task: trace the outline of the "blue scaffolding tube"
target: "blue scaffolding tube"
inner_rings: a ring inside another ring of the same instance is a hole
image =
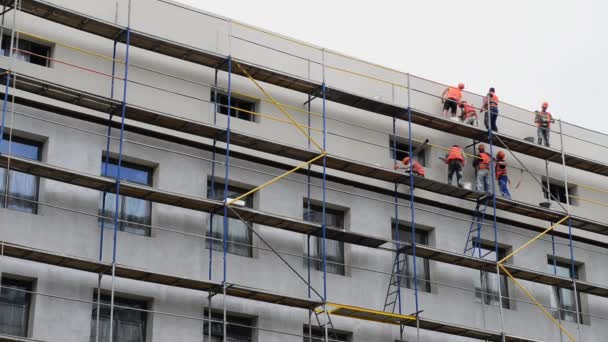
[[[112,265],[112,284],[110,304],[111,308],[110,313],[110,327],[109,340],[113,341],[113,325],[114,303],[116,261],[117,249],[117,234],[119,226],[119,201],[122,160],[123,154],[124,132],[126,109],[126,105],[128,82],[129,60],[129,56],[131,32],[130,27],[127,27],[126,34],[126,53],[123,86],[123,93],[121,117],[119,148],[117,170],[115,179],[116,183],[114,222],[113,242]]]
[[[322,238],[323,270],[323,303],[325,304],[327,301],[327,289],[326,248],[326,155],[324,155],[322,159],[323,168],[322,187]],[[327,151],[326,150],[326,85],[323,81],[322,88],[322,105],[323,127],[323,152]]]
[[[414,187],[413,159],[412,138],[412,113],[409,92],[410,94],[409,73],[408,76],[408,132],[409,148],[410,160],[409,164],[410,170],[409,176],[410,184],[410,200],[411,222],[411,237],[413,273],[415,304],[416,328],[416,341],[420,342],[419,312],[420,313],[419,305],[418,288],[416,246],[415,202]]]

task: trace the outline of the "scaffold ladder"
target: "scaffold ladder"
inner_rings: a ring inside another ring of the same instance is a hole
[[[327,324],[329,341],[338,341],[338,337],[329,313],[325,314],[327,309],[324,304],[320,309],[310,310],[314,313],[317,324],[322,331],[326,330],[325,329],[325,325]],[[324,315],[324,313],[326,318],[325,323],[322,322],[320,315]],[[311,333],[308,338],[309,341],[313,341],[316,340],[312,337]],[[328,341],[322,340],[326,342]]]
[[[491,198],[491,195],[485,195],[477,200],[477,202],[473,218],[471,221],[470,227],[465,245],[463,254],[467,255],[469,252],[471,256],[475,256],[476,251],[479,258],[483,258],[487,255],[482,255],[480,247],[481,241],[481,236],[483,225],[485,219],[485,215],[488,203]]]
[[[395,313],[395,309],[398,302],[400,298],[402,271],[405,267],[405,263],[407,262],[407,254],[405,250],[408,246],[404,246],[404,247],[397,249],[395,256],[390,280],[388,286],[383,311],[388,312]]]

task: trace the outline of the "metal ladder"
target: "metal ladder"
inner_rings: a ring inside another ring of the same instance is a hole
[[[481,255],[481,249],[479,248],[481,243],[481,234],[486,211],[488,203],[492,197],[489,195],[485,195],[477,200],[477,202],[473,219],[471,222],[470,227],[465,245],[463,254],[467,255],[469,252],[471,256],[474,256],[477,249],[479,258],[483,258],[487,255]]]
[[[327,317],[327,321],[324,325],[321,321],[320,315],[324,314],[327,309],[325,305],[323,305],[321,310],[319,311],[315,309],[311,310],[314,313],[317,324],[323,333],[327,323],[328,333],[328,337],[330,341],[339,341],[339,340],[329,313],[325,316]],[[305,338],[305,342],[318,340],[318,338],[314,338],[311,333],[306,340]],[[324,337],[323,339],[322,341],[324,341]]]
[[[401,273],[405,266],[407,260],[407,256],[406,249],[411,246],[407,245],[397,249],[394,261],[390,280],[388,286],[383,311],[388,312],[394,313],[397,302],[399,299],[400,288],[402,280],[401,278],[403,277]]]

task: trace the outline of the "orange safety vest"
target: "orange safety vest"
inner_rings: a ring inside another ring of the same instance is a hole
[[[460,89],[453,87],[449,87],[446,96],[447,99],[451,99],[459,103],[462,97],[462,93]]]
[[[479,153],[478,157],[482,160],[479,161],[478,168],[480,170],[484,170],[489,169],[489,164],[490,166],[491,159],[490,155],[485,152],[481,152],[483,153]]]
[[[550,112],[538,112],[535,120],[538,128],[539,127],[550,128],[551,126],[551,122],[552,116]]]
[[[425,175],[425,170],[424,168],[418,161],[414,160],[412,164],[412,171],[417,174],[424,177]],[[402,162],[407,167],[411,166],[410,165],[410,159],[409,157],[405,157]]]
[[[498,96],[494,93],[489,93],[488,95],[490,98],[490,107],[498,107],[499,100]]]
[[[506,176],[507,174],[507,165],[506,161],[502,160],[497,160],[495,169],[496,177],[497,180],[501,178],[500,177],[504,175]]]
[[[476,116],[477,115],[475,107],[467,103],[465,103],[464,105],[463,103],[464,119],[466,119],[472,116]]]
[[[452,160],[460,160],[464,165],[464,157],[463,152],[461,148],[457,146],[453,146],[450,150],[448,154],[447,160],[448,162]]]

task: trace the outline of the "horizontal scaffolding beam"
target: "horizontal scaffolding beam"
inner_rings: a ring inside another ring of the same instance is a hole
[[[70,88],[22,74],[18,74],[19,77],[12,78],[15,88],[49,98],[105,113],[112,113],[122,107],[122,102]],[[226,134],[226,129],[196,121],[127,104],[125,115],[128,119],[202,137],[224,141]],[[256,150],[267,153],[301,161],[307,161],[317,157],[316,152],[231,130],[231,144]],[[328,154],[326,158],[327,168],[392,183],[399,183],[409,185],[410,177],[395,171]],[[504,198],[497,198],[496,203],[497,209],[549,222],[557,222],[563,217],[563,213],[546,208]],[[476,202],[481,194],[474,191],[461,188],[427,178],[414,177],[414,184],[416,188],[447,196]],[[608,224],[579,217],[572,216],[571,223],[574,228],[608,236]],[[40,109],[52,111],[58,113],[74,113],[74,112],[24,97],[20,96],[15,96],[16,103]],[[321,164],[318,160],[315,164]]]
[[[10,163],[11,169],[49,179],[100,191],[114,192],[115,188],[114,180],[106,177],[90,175],[32,160],[16,157],[10,157]],[[120,190],[121,195],[148,200],[154,202],[204,212],[214,212],[223,207],[223,202],[177,194],[142,185],[125,182],[121,182]],[[294,232],[321,237],[322,229],[320,225],[306,221],[293,219],[244,207],[230,207],[235,211],[229,211],[229,217],[241,218],[249,222]],[[422,245],[416,245],[416,257],[426,258],[430,260],[468,268],[490,272],[496,272],[496,262],[477,258]],[[520,279],[537,283],[564,288],[572,288],[571,279],[508,265],[504,265],[514,276]],[[348,231],[326,228],[326,235],[328,239],[373,248],[377,248],[392,241]],[[582,281],[577,281],[577,288],[579,292],[608,298],[608,287],[601,286]],[[0,167],[6,167],[9,159],[7,155],[0,155]],[[410,245],[402,243],[401,253],[410,253]]]
[[[44,342],[41,340],[36,340],[23,337],[13,336],[0,334],[0,342]]]
[[[126,28],[40,0],[22,0],[21,11],[63,25],[112,40],[118,38],[119,41],[126,39],[123,34]],[[226,69],[226,65],[221,63],[228,57],[222,55],[141,32],[131,29],[130,45],[161,54],[212,68],[220,67]],[[249,75],[256,80],[307,94],[315,93],[321,84],[242,61],[238,61],[242,69],[237,68],[231,72],[245,77]],[[407,120],[407,108],[397,106],[374,99],[368,98],[331,87],[326,87],[326,100],[387,116]],[[412,108],[411,119],[413,123],[463,137],[488,142],[488,136],[485,130],[455,122],[441,117],[422,112]],[[560,150],[545,147],[497,132],[497,134],[510,150],[562,164],[562,154]],[[599,161],[565,153],[564,163],[568,166],[608,177],[608,165]]]

